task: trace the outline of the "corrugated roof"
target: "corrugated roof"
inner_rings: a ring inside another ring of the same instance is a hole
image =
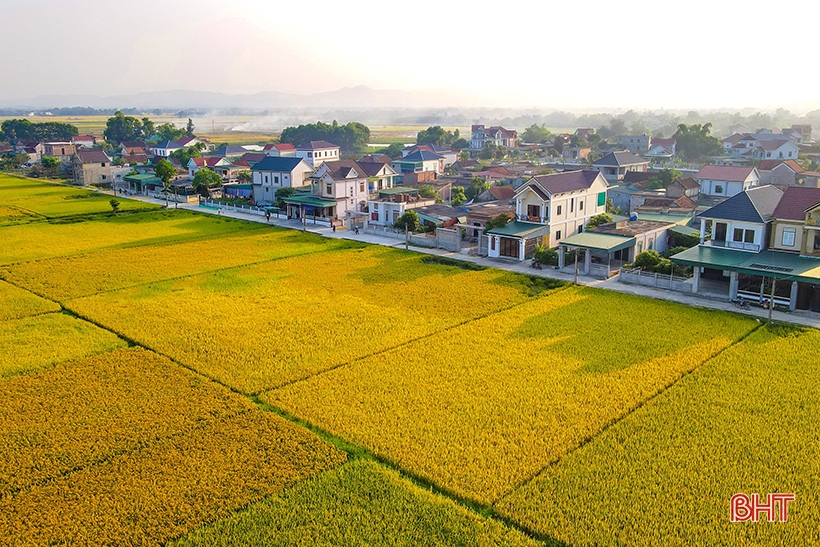
[[[629,152],[620,152],[613,152],[594,162],[592,165],[609,166],[623,166],[644,163],[648,164],[649,162],[643,158],[635,155]]]
[[[507,222],[506,226],[491,229],[486,233],[490,234],[511,237],[523,237],[538,231],[549,230],[547,225],[518,221]]]
[[[820,284],[820,263],[817,259],[802,257],[793,253],[768,250],[757,253],[753,253],[738,251],[705,245],[700,245],[681,252],[670,257],[674,263],[725,270],[730,270],[753,275],[800,281],[815,284]]]
[[[252,171],[263,171],[286,172],[291,172],[304,159],[295,157],[281,157],[267,156],[252,166]]]
[[[605,252],[614,252],[634,246],[636,242],[635,237],[629,237],[614,235],[604,234],[587,231],[566,238],[560,241],[561,245],[576,247]]]
[[[443,157],[427,150],[418,150],[404,157],[398,159],[393,161],[425,161],[438,160],[443,159]]]

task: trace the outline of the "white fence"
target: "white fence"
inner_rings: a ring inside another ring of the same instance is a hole
[[[231,205],[220,203],[220,202],[208,199],[203,199],[199,202],[201,206],[211,208],[216,208],[224,211],[237,212],[262,216],[265,216],[266,210],[255,206],[245,205]],[[275,213],[270,213],[274,216],[275,216]]]
[[[368,224],[363,233],[395,239],[401,242],[405,241],[405,232],[396,229],[391,226],[381,226]],[[409,242],[413,244],[428,247],[436,247],[437,243],[435,237],[429,237],[424,234],[410,234]]]
[[[679,291],[691,292],[692,288],[692,278],[676,276],[669,274],[664,274],[653,272],[642,272],[640,268],[632,269],[621,268],[619,271],[619,281],[626,283],[636,284],[656,287]]]

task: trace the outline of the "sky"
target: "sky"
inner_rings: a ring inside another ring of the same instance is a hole
[[[173,90],[215,91],[234,94],[267,91],[307,94],[363,85],[376,89],[441,90],[478,96],[488,106],[591,109],[600,108],[796,108],[820,101],[816,90],[817,38],[800,29],[803,21],[817,22],[820,6],[817,1],[747,2],[717,0],[680,2],[555,1],[464,2],[416,0],[412,2],[369,1],[143,0],[137,3],[117,0],[39,0],[35,2],[0,0],[0,99],[23,99],[41,95],[114,95]]]

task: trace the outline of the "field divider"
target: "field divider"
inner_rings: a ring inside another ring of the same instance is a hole
[[[348,455],[348,461],[360,459],[374,462],[399,474],[402,479],[406,480],[419,487],[450,500],[459,506],[483,518],[496,521],[539,541],[545,541],[552,547],[571,547],[551,537],[540,534],[523,526],[519,523],[497,512],[493,505],[480,502],[467,496],[460,495],[444,487],[424,476],[408,470],[398,464],[389,458],[378,454],[364,447],[328,431],[279,407],[263,401],[256,395],[251,395],[247,397],[264,411],[270,412],[296,425],[306,429]]]
[[[370,353],[314,372],[303,377],[294,379],[272,387],[265,388],[248,394],[255,397],[311,379],[315,377],[349,365],[353,365],[366,359],[436,336],[461,327],[514,309],[532,302],[540,298],[545,298],[562,291],[567,290],[574,285],[567,285],[548,290],[533,296],[528,299],[482,315],[467,319],[463,321],[394,345]]]
[[[548,462],[540,469],[503,493],[493,502],[493,506],[520,488],[534,480],[553,466],[559,463],[570,455],[579,450],[616,425],[678,384],[686,377],[701,369],[705,365],[730,349],[741,343],[766,324],[759,323],[739,338],[706,358],[690,370],[684,372],[677,378],[665,385],[661,386],[652,394],[640,401],[634,406],[605,424],[596,432],[580,440],[576,446],[568,450],[562,455]]]

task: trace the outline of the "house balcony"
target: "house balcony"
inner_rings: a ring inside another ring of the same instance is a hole
[[[741,242],[721,240],[710,240],[703,243],[702,245],[750,252],[758,253],[762,250],[761,245],[752,243]]]
[[[532,215],[528,215],[522,214],[517,216],[516,220],[523,222],[528,222],[542,224],[547,224],[548,218]]]

